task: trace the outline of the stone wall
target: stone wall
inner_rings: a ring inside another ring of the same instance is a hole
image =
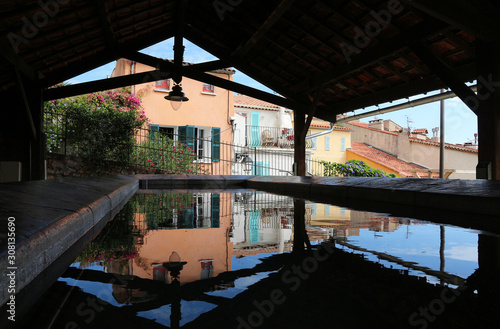
[[[82,177],[108,175],[131,174],[164,174],[169,173],[165,170],[136,166],[124,166],[114,162],[108,162],[103,167],[97,168],[91,164],[84,162],[80,157],[56,154],[49,154],[47,158],[47,179],[53,179],[63,177]]]

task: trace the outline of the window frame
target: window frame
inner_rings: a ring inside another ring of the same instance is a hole
[[[207,83],[203,83],[202,86],[202,94],[212,95],[216,95],[215,90],[215,85],[214,85]]]
[[[155,81],[154,91],[165,92],[170,92],[171,90],[171,80],[170,78],[168,79],[159,80]],[[159,83],[161,80],[162,84],[158,85],[158,81]]]

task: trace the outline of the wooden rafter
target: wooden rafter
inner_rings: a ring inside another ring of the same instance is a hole
[[[44,94],[43,97],[45,101],[90,93],[100,91],[113,89],[133,85],[170,78],[170,72],[153,70],[145,72],[122,76],[98,80],[55,88],[47,89]]]
[[[410,95],[415,95],[447,87],[445,83],[436,76],[430,76],[425,79],[421,79],[415,80],[386,89],[344,101],[336,103],[334,111],[329,107],[319,106],[316,113],[316,116],[328,121],[335,121],[336,114],[344,113],[374,105],[407,97]],[[475,64],[471,63],[452,70],[453,74],[463,81],[469,80],[475,76],[476,72]]]
[[[470,103],[479,104],[479,101],[475,93],[467,86],[448,68],[422,43],[416,43],[411,46],[412,51],[443,81],[444,81],[451,90],[468,106],[476,113],[477,109]]]
[[[27,121],[31,131],[33,140],[37,140],[37,130],[35,126],[33,118],[32,113],[26,93],[20,72],[18,71],[20,70],[15,70],[16,83],[18,88],[18,92],[25,110],[26,116]]]
[[[305,81],[301,84],[297,86],[297,90],[312,90],[323,84],[332,82],[346,75],[364,68],[379,60],[390,56],[394,53],[406,48],[411,40],[419,40],[447,28],[444,24],[437,24],[436,26],[429,24],[422,24],[422,23],[415,26],[405,33],[399,35],[391,40],[382,43],[369,49],[364,50],[358,55],[353,57],[350,63],[344,63],[336,66],[319,76],[312,81]]]
[[[258,30],[248,39],[246,43],[239,46],[230,56],[237,56],[241,57],[245,55],[249,50],[253,48],[258,41],[261,40],[272,27],[282,16],[289,8],[293,4],[295,0],[282,0],[281,2],[275,9]]]
[[[497,9],[491,5],[488,1],[480,0],[472,2],[452,0],[421,0],[417,1],[407,0],[401,0],[406,4],[418,9],[427,14],[451,25],[459,27],[475,36],[484,40],[499,43],[500,41],[500,16]],[[483,10],[477,9],[482,7]],[[490,8],[493,10],[486,10]]]
[[[253,88],[231,81],[217,77],[213,75],[198,71],[198,70],[189,66],[183,66],[182,71],[183,76],[199,81],[211,84],[218,87],[237,92],[281,106],[288,108],[297,108],[299,105],[288,99],[275,95]],[[172,71],[175,65],[169,61],[168,61],[138,52],[130,51],[126,49],[122,49],[124,57],[154,67],[160,67],[160,70]]]
[[[101,0],[93,0],[95,1],[98,8],[98,11],[101,22],[104,32],[105,39],[108,46],[113,46],[116,42],[114,38],[114,35],[109,18],[106,2]]]

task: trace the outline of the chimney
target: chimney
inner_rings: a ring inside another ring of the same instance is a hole
[[[370,129],[371,128],[372,128],[380,130],[384,130],[384,124],[382,119],[373,119],[375,120],[370,120],[368,125]]]

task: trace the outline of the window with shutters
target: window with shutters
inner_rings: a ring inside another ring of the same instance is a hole
[[[345,150],[346,152],[346,145],[345,147],[346,142],[346,138],[345,137],[341,137],[341,147],[340,151],[344,152]]]
[[[220,162],[220,127],[198,127],[189,125],[187,126],[181,126],[178,128],[179,142],[186,144],[194,150],[197,156],[198,161],[203,162]]]
[[[325,151],[329,151],[330,149],[330,136],[325,136]]]

